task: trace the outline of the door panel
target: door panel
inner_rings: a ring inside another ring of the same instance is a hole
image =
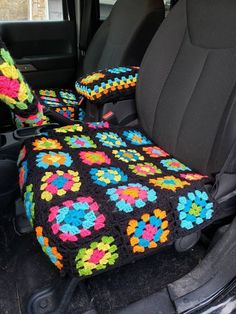
[[[0,31],[1,37],[7,46],[29,83],[34,88],[57,87],[68,87],[75,82],[76,75],[77,61],[76,42],[76,27],[74,21],[67,21],[47,22],[9,22],[0,24]]]

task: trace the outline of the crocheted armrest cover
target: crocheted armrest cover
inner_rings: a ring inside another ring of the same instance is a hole
[[[43,113],[43,107],[40,103],[38,99],[32,92],[21,73],[16,67],[15,63],[4,43],[0,40],[0,101],[7,105],[14,114],[17,127],[38,126],[46,123],[46,118]]]
[[[110,102],[115,102],[126,99],[134,98],[138,75],[139,71],[139,67],[129,66],[131,67],[121,67],[111,68],[92,73],[81,78],[76,82],[75,86],[78,93],[87,99],[92,103],[99,105],[104,104]]]

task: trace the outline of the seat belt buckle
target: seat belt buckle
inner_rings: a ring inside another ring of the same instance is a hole
[[[112,124],[118,124],[117,118],[114,112],[112,111],[110,111],[108,112],[102,116],[103,121],[106,121],[111,123]]]

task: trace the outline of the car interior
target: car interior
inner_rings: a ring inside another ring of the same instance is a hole
[[[0,313],[26,313],[33,314],[62,313],[101,314],[163,313],[233,313],[236,293],[236,222],[235,218],[236,198],[236,7],[235,0],[181,0],[175,1],[151,0],[61,0],[62,19],[58,21],[0,21],[0,235]]]

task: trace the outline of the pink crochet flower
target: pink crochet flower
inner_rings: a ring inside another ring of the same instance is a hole
[[[19,90],[20,86],[20,83],[15,79],[10,79],[4,76],[0,76],[0,94],[13,98],[16,98],[18,95]]]

